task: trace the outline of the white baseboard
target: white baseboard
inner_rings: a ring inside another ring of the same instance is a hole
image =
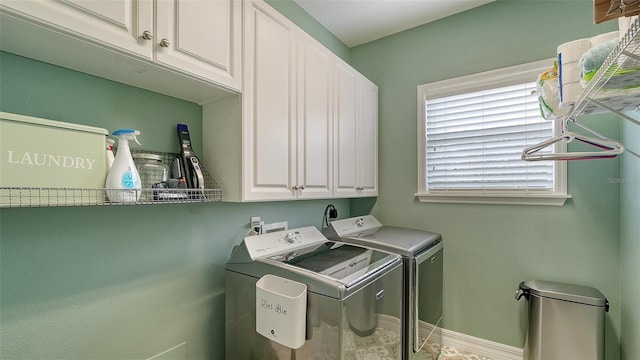
[[[496,360],[523,360],[523,349],[476,337],[446,329],[436,328],[434,335],[440,334],[442,345],[448,347]],[[399,319],[391,316],[378,314],[378,318],[379,324],[383,327],[397,331],[400,331],[400,326]],[[432,330],[433,325],[422,322],[420,325],[421,329],[421,333],[428,333]]]
[[[494,360],[523,360],[523,349],[484,339],[445,329],[439,329],[442,336],[442,345],[478,355],[487,357]]]

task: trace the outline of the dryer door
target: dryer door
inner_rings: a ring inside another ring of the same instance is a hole
[[[414,269],[412,289],[413,301],[412,308],[413,312],[412,321],[412,333],[413,353],[420,351],[427,342],[437,342],[436,346],[439,348],[440,343],[439,338],[439,334],[435,335],[435,331],[438,326],[442,316],[443,290],[443,248],[442,241],[426,251],[417,255],[414,259]]]

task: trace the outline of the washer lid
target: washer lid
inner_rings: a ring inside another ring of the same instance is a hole
[[[328,239],[373,248],[380,250],[398,254],[407,257],[412,257],[430,247],[441,241],[441,235],[437,233],[401,227],[389,226],[384,226],[370,214],[365,216],[334,221],[327,228],[323,229],[323,233]]]
[[[314,256],[303,256],[303,259],[299,261],[293,260],[290,264],[315,272],[322,272],[330,268],[349,260],[352,260],[368,251],[366,248],[346,245],[335,248],[333,248],[323,252],[318,252],[318,254]]]
[[[309,292],[323,295],[338,299],[344,299],[383,277],[391,276],[390,283],[402,283],[402,271],[393,271],[401,268],[402,264],[401,256],[397,254],[390,254],[373,250],[370,258],[367,258],[364,264],[357,263],[362,266],[349,267],[351,264],[345,265],[346,273],[338,272],[334,274],[324,274],[297,265],[295,259],[290,263],[271,258],[258,258],[254,261],[227,263],[226,270],[245,275],[251,276],[257,279],[265,275],[270,274],[306,284]],[[328,246],[322,246],[313,252],[300,256],[301,260],[306,256],[312,257],[330,250]],[[348,247],[343,246],[330,251],[344,252]],[[398,287],[398,297],[401,289]]]
[[[412,257],[421,252],[431,247],[441,241],[441,235],[436,233],[408,228],[388,226],[383,226],[374,233],[360,237],[355,237],[347,236],[346,239],[358,240],[359,244],[365,246],[402,255],[406,257]]]
[[[607,302],[606,298],[598,289],[591,287],[547,281],[537,280],[530,280],[522,283],[521,288],[529,290],[531,295],[542,297],[550,298],[595,306],[605,306]]]

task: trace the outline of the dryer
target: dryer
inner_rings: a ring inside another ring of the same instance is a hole
[[[400,359],[401,319],[402,305],[396,300],[401,297],[402,265],[401,256],[383,251],[355,245],[333,246],[319,230],[311,226],[246,237],[234,249],[225,269],[226,292],[225,305],[226,359],[348,359],[355,358],[359,347],[375,342],[383,331],[387,340],[396,341],[396,346],[386,346],[386,357]],[[304,344],[297,349],[290,349],[256,332],[256,282],[267,275],[275,276],[306,285],[306,319]]]
[[[327,239],[393,253],[400,255],[403,263],[402,302],[402,360],[418,359],[420,351],[427,351],[438,356],[441,346],[441,332],[439,328],[442,319],[443,285],[443,249],[442,236],[437,233],[393,226],[384,226],[372,215],[336,220],[322,230]]]

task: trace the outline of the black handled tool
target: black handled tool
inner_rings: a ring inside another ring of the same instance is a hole
[[[177,128],[178,138],[181,146],[182,170],[187,183],[188,188],[201,189],[205,189],[204,179],[199,160],[192,148],[188,128],[186,124],[177,124]]]

